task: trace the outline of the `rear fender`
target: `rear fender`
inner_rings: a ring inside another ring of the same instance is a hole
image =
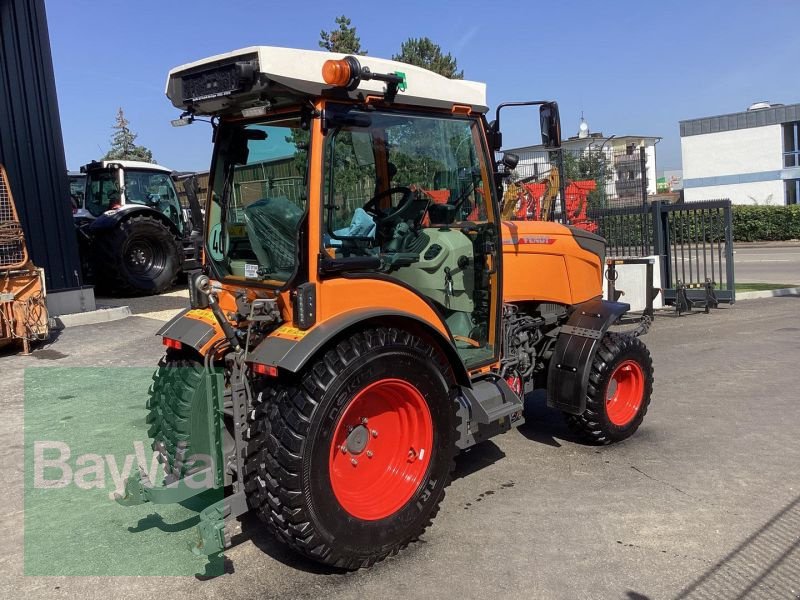
[[[160,328],[155,335],[180,342],[183,347],[193,348],[202,355],[206,354],[214,343],[225,337],[210,309],[185,309]]]
[[[145,215],[164,223],[177,238],[181,237],[178,227],[164,214],[148,206],[136,205],[126,205],[122,207],[102,214],[89,224],[89,231],[96,233],[110,230],[114,228],[123,221],[134,216]]]
[[[561,329],[549,366],[547,388],[547,405],[577,416],[586,410],[586,397],[591,366],[602,338],[608,329],[619,317],[630,309],[630,304],[606,301],[598,298],[576,305],[567,322]]]
[[[443,352],[453,370],[453,376],[460,385],[471,386],[467,371],[452,342],[444,337],[438,330],[422,319],[410,313],[386,309],[366,310],[359,309],[341,314],[306,331],[293,329],[287,336],[279,331],[266,339],[249,354],[248,362],[277,367],[296,374],[321,351],[336,339],[340,339],[351,331],[371,326],[390,326],[407,329],[422,335]]]

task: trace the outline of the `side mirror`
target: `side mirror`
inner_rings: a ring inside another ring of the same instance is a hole
[[[502,134],[499,130],[499,124],[498,120],[494,120],[488,125],[487,134],[487,139],[489,147],[493,151],[499,151],[502,146]]]
[[[540,123],[542,138],[542,143],[545,148],[550,149],[559,148],[561,143],[561,129],[559,111],[558,106],[556,102],[547,102],[540,105]]]

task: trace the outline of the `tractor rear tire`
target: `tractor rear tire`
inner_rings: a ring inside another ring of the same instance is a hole
[[[650,404],[653,382],[653,364],[649,351],[640,338],[625,334],[608,332],[602,339],[591,368],[586,401],[586,408],[583,414],[575,415],[564,413],[568,427],[591,443],[603,445],[624,440],[632,435],[640,426]]]
[[[204,368],[199,355],[186,351],[168,350],[166,355],[159,361],[149,392],[147,423],[149,427],[148,435],[153,441],[152,447],[158,454],[158,459],[164,466],[169,482],[182,477],[193,467],[189,461],[190,441],[192,437],[192,415],[195,399],[195,392],[201,384]]]
[[[137,215],[124,220],[113,229],[97,238],[95,260],[98,286],[119,294],[142,295],[160,294],[173,286],[181,269],[182,251],[179,242],[168,226],[157,218],[147,215]]]
[[[391,328],[378,328],[356,333],[339,342],[291,382],[269,385],[260,393],[250,422],[245,470],[245,486],[249,503],[274,534],[293,549],[318,562],[347,570],[365,568],[400,551],[424,532],[437,512],[452,473],[456,451],[457,417],[452,372],[444,356],[429,343],[407,331]]]

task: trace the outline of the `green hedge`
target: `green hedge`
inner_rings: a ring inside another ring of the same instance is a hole
[[[732,210],[734,241],[777,241],[795,239],[800,239],[800,205],[782,206],[751,206],[735,205]]]

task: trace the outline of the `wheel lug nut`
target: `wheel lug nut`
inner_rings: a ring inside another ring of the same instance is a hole
[[[375,429],[371,430],[371,434],[373,438],[377,438],[378,437],[378,433],[377,430],[373,430]]]
[[[350,433],[352,432],[354,428],[352,427],[354,426],[347,426],[347,432]]]
[[[340,447],[341,452],[343,453],[347,453],[347,449],[345,445],[343,443]]]
[[[354,458],[351,459],[351,463],[353,466],[357,466],[358,465],[358,461]]]
[[[368,450],[366,453],[366,455],[369,459],[370,458],[373,456],[373,452]]]
[[[361,424],[365,425],[369,422],[368,421],[367,417],[361,417],[360,421],[361,423]]]

